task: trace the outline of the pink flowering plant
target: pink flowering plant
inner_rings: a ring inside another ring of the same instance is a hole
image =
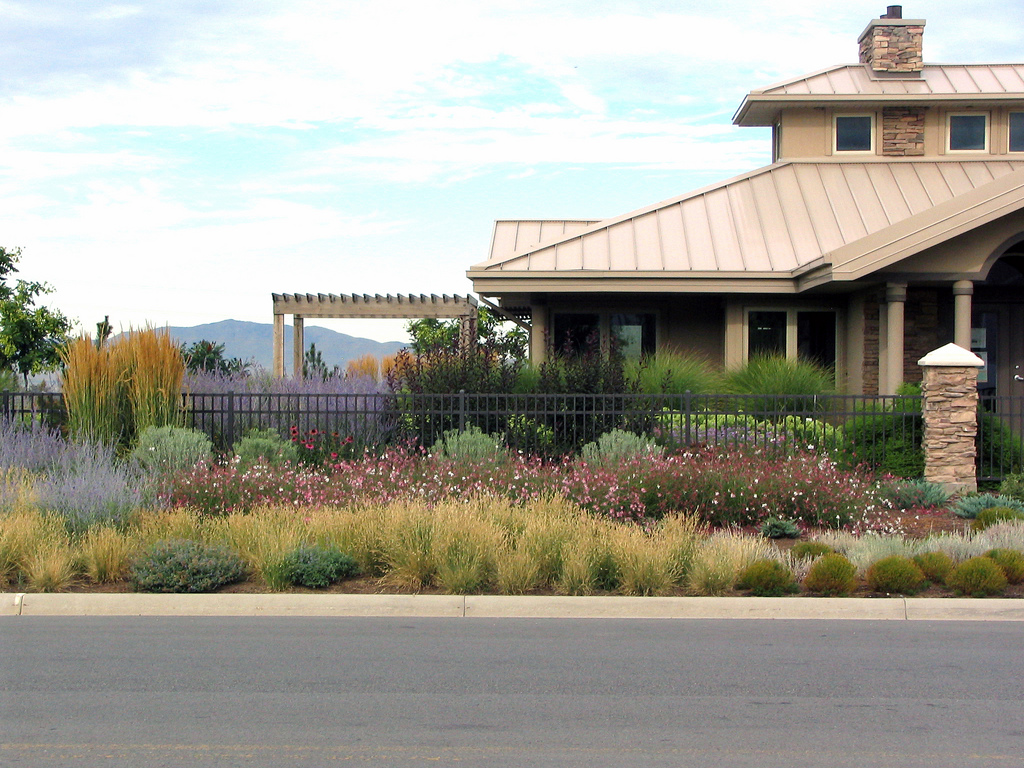
[[[622,520],[642,521],[677,511],[697,514],[715,526],[755,526],[771,515],[794,521],[805,527],[845,527],[882,510],[870,473],[842,469],[829,459],[812,454],[782,454],[746,449],[719,451],[711,449],[630,460],[605,467],[570,458],[554,464],[514,453],[498,459],[454,460],[430,456],[420,450],[393,448],[379,456],[369,454],[320,467],[301,465],[244,469],[236,462],[202,465],[177,477],[168,499],[173,506],[190,506],[210,515],[249,510],[263,504],[347,506],[362,501],[384,503],[410,497],[433,501],[477,495],[493,495],[525,502],[555,491],[595,514]]]

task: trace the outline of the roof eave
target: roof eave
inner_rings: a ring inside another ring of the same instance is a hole
[[[781,109],[794,106],[811,107],[829,107],[854,104],[863,105],[896,103],[900,105],[918,104],[941,105],[968,103],[975,105],[1024,101],[1024,93],[1011,92],[996,94],[970,93],[954,94],[833,94],[829,95],[815,94],[747,94],[733,118],[733,124],[742,127],[772,127],[776,116]]]

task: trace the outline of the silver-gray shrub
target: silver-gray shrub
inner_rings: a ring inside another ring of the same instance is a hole
[[[653,456],[660,456],[663,452],[663,448],[657,445],[654,438],[635,434],[624,430],[615,429],[600,436],[597,441],[585,444],[582,449],[581,457],[585,463],[603,466],[612,466],[638,458]]]
[[[508,450],[503,444],[500,437],[484,433],[479,427],[472,425],[464,430],[449,430],[444,432],[442,436],[430,449],[430,453],[433,457],[461,462],[473,462],[491,460],[500,460],[508,457]]]
[[[136,445],[131,454],[132,458],[146,471],[159,477],[168,478],[180,472],[191,469],[201,462],[210,458],[213,450],[212,442],[204,433],[194,430],[171,426],[148,427],[140,434]]]
[[[155,505],[155,490],[136,464],[118,459],[112,447],[91,443],[68,443],[66,449],[50,471],[35,481],[36,502],[42,511],[59,516],[71,534],[83,534],[90,526],[100,523],[123,525],[139,508]]]
[[[991,549],[1007,549],[1024,552],[1024,521],[1014,520],[995,524],[975,535],[974,540],[983,551],[987,551]]]

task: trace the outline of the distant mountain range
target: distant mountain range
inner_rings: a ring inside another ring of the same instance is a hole
[[[204,340],[224,345],[225,357],[252,360],[269,371],[272,367],[273,345],[273,325],[233,320],[224,321],[188,327],[169,327],[169,334],[179,343],[189,345]],[[369,354],[379,357],[395,353],[407,344],[402,342],[381,342],[340,333],[322,327],[306,325],[304,331],[305,346],[314,344],[329,368],[339,364],[343,369],[348,361]],[[285,351],[286,371],[291,372],[291,354],[292,328],[289,324],[285,330]]]

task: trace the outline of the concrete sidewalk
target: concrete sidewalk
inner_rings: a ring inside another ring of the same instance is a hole
[[[711,619],[834,619],[857,620],[979,620],[1024,621],[1024,600],[952,598],[861,598],[647,597],[596,596],[592,597],[453,595],[242,594],[0,593],[0,615],[29,616],[311,616],[524,618]]]

